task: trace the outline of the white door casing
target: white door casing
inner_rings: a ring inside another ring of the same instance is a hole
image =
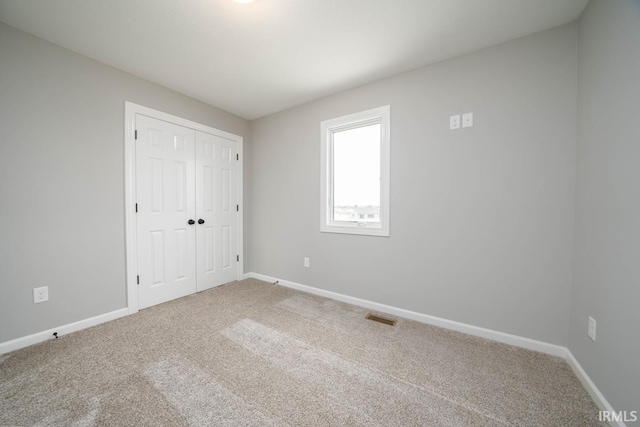
[[[234,141],[214,135],[196,131],[196,210],[198,219],[197,230],[197,290],[202,291],[235,280],[237,276],[235,267],[237,252],[237,205],[236,184],[237,146]]]
[[[125,211],[127,290],[128,313],[132,314],[144,307],[243,278],[243,258],[242,165],[243,138],[232,134],[129,102],[125,102]],[[162,226],[157,223],[161,217],[167,218],[168,225]],[[136,156],[136,129],[141,148]],[[156,296],[145,295],[146,290],[153,290]],[[140,188],[143,180],[149,184],[147,189]],[[150,250],[146,257],[137,253]],[[196,220],[192,226],[186,222],[190,219]],[[161,210],[159,206],[160,194],[163,200]],[[159,145],[173,150],[160,149]],[[200,218],[204,224],[197,224]]]

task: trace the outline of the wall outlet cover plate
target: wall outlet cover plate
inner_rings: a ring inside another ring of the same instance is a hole
[[[34,304],[43,302],[48,301],[48,287],[44,287],[34,288],[33,291],[33,298]]]
[[[450,116],[450,130],[459,129],[460,127],[460,115],[452,115],[454,116]]]

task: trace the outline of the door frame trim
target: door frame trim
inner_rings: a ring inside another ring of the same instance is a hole
[[[130,102],[125,100],[124,136],[125,231],[126,280],[127,298],[127,304],[128,314],[139,312],[137,277],[138,272],[137,257],[137,228],[135,207],[136,201],[136,170],[135,147],[135,121],[136,113],[214,135],[233,141],[237,143],[237,152],[243,160],[243,137],[179,117]],[[240,206],[237,216],[237,249],[241,259],[237,264],[236,279],[241,280],[244,275],[243,220],[243,206]],[[243,161],[238,161],[237,170],[237,199],[239,205],[243,205]]]

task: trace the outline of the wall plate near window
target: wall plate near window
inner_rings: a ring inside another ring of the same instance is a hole
[[[326,232],[381,236],[389,236],[390,143],[390,106],[385,106],[321,122],[321,232]]]

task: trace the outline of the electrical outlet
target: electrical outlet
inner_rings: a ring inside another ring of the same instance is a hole
[[[466,113],[462,115],[462,127],[465,128],[472,127],[473,125],[473,113]]]
[[[450,130],[459,129],[460,127],[460,115],[452,115],[454,116],[450,116]]]
[[[307,257],[305,257],[304,260],[304,267],[306,267],[306,268],[310,267],[310,259]]]
[[[595,343],[596,339],[596,320],[589,316],[588,321],[588,335]]]
[[[34,304],[43,302],[48,301],[48,287],[44,287],[34,288],[33,291],[33,298]]]

